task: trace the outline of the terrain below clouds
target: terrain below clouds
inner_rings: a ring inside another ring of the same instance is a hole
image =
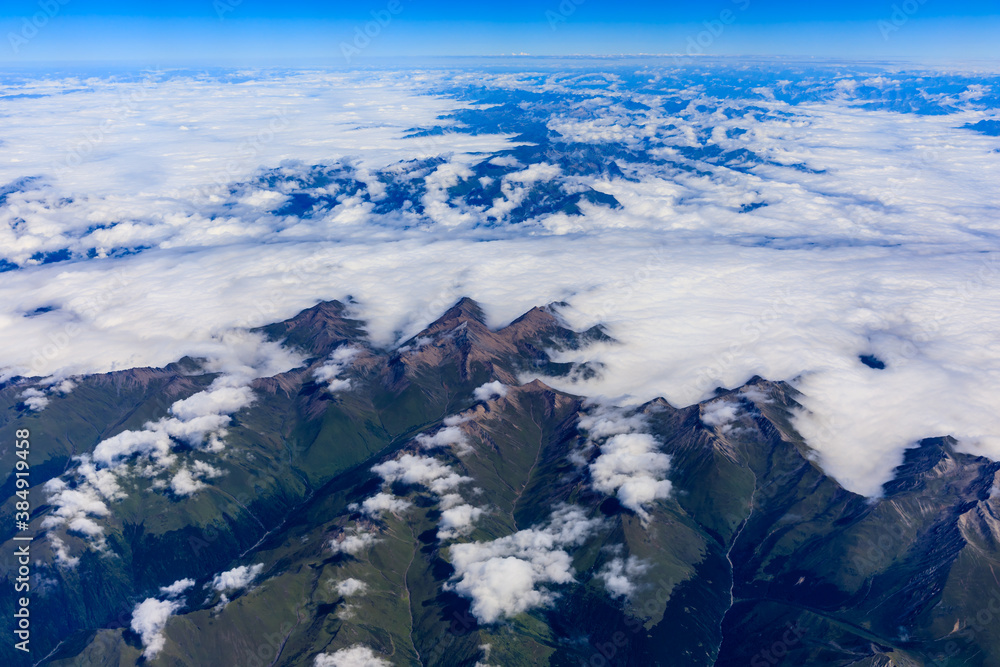
[[[0,424],[30,426],[41,444],[33,469],[34,525],[46,533],[37,591],[53,614],[48,631],[57,664],[190,663],[192,655],[268,653],[281,664],[573,664],[748,664],[778,647],[804,663],[855,664],[938,660],[987,665],[997,641],[966,590],[992,590],[996,527],[992,480],[1000,453],[1000,263],[998,255],[1000,76],[871,64],[622,58],[559,60],[368,72],[290,71],[181,71],[0,78]]]
[[[294,352],[298,366],[252,380],[187,359],[166,367],[76,377],[72,392],[52,394],[42,413],[18,400],[24,383],[9,383],[0,393],[9,426],[33,431],[33,493],[49,498],[31,518],[36,539],[35,616],[47,665],[199,664],[337,665],[351,658],[375,664],[562,664],[599,659],[613,665],[744,664],[778,651],[801,664],[870,664],[952,658],[968,662],[995,653],[1000,637],[981,624],[973,625],[1000,559],[1000,510],[993,495],[1000,463],[958,452],[951,438],[926,439],[908,452],[879,500],[865,499],[828,476],[794,426],[802,395],[789,385],[758,379],[680,410],[661,398],[630,407],[584,398],[524,376],[540,373],[551,379],[590,375],[595,368],[557,360],[557,353],[615,343],[602,329],[567,328],[558,305],[532,309],[503,328],[490,328],[478,303],[465,298],[394,350],[378,349],[344,303],[325,302],[255,333]],[[120,449],[122,443],[143,443],[143,434],[156,435],[158,446]],[[191,427],[205,416],[213,437],[193,436]],[[100,455],[116,442],[116,457]]]

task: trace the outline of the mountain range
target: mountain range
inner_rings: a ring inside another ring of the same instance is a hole
[[[790,385],[758,378],[685,408],[660,400],[625,406],[552,388],[601,371],[600,367],[559,362],[556,351],[614,342],[602,328],[574,332],[559,316],[560,303],[533,309],[503,328],[491,330],[478,303],[464,298],[416,336],[391,350],[372,344],[349,303],[325,302],[255,333],[301,354],[302,365],[285,373],[237,382],[189,357],[162,368],[140,368],[75,378],[39,412],[23,398],[38,379],[15,378],[0,389],[0,420],[6,433],[25,428],[32,433],[33,656],[29,663],[7,642],[0,649],[5,664],[74,665],[665,665],[996,665],[1000,649],[1000,500],[995,492],[1000,463],[960,452],[951,438],[927,439],[910,450],[879,498],[865,498],[841,488],[793,426],[798,394]],[[2,521],[5,559],[14,552],[14,474],[4,482]],[[1,597],[13,596],[13,567],[6,567]],[[13,618],[3,618],[5,636],[14,632]]]

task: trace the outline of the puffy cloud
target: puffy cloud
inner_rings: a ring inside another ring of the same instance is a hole
[[[31,410],[36,412],[41,411],[49,405],[49,399],[44,392],[34,388],[29,388],[23,392],[20,396],[26,407]]]
[[[215,576],[210,584],[213,590],[220,592],[227,592],[239,590],[245,588],[251,584],[263,570],[264,564],[256,564],[251,566],[242,565],[222,573]]]
[[[50,396],[57,394],[64,395],[71,393],[76,386],[72,380],[52,378],[43,381],[40,387],[31,387],[22,392],[19,397],[27,408],[32,411],[39,412],[45,409],[50,404]]]
[[[731,423],[735,421],[738,417],[740,412],[740,405],[732,400],[723,399],[708,403],[702,408],[701,419],[704,424],[710,427],[720,427],[724,433],[731,429]]]
[[[411,506],[410,502],[393,494],[384,492],[380,492],[375,495],[364,500],[360,505],[353,504],[349,507],[353,509],[359,509],[364,514],[371,517],[378,517],[387,512],[394,514],[400,514]]]
[[[472,600],[471,613],[482,623],[491,623],[552,602],[556,594],[545,588],[538,588],[540,584],[566,584],[574,581],[571,556],[564,548],[582,544],[601,524],[601,519],[588,519],[580,508],[564,507],[552,513],[549,523],[539,528],[526,529],[490,542],[477,542],[452,545],[449,549],[449,557],[455,569],[454,579],[447,587]]]
[[[192,495],[199,490],[208,486],[203,482],[194,478],[190,470],[183,466],[172,478],[170,484],[171,490],[177,495],[182,497]]]
[[[182,421],[189,421],[207,416],[226,415],[232,414],[250,405],[254,399],[252,390],[247,386],[233,386],[228,379],[214,383],[212,388],[175,403],[170,408],[170,412]]]
[[[183,602],[172,600],[161,601],[154,598],[149,598],[134,607],[130,626],[132,630],[139,634],[144,648],[143,656],[149,661],[161,652],[165,644],[166,639],[163,631],[169,618],[183,607]]]
[[[507,387],[499,381],[493,381],[482,385],[474,390],[474,398],[478,401],[488,402],[496,398],[501,398],[506,396],[508,391]]]
[[[350,379],[343,379],[338,377],[360,352],[357,348],[350,346],[342,346],[333,351],[327,361],[314,372],[314,377],[318,382],[325,383],[329,392],[333,393],[346,390],[351,387]]]
[[[663,477],[670,469],[670,457],[658,451],[658,444],[653,436],[646,434],[621,434],[612,437],[600,447],[600,456],[589,466],[593,487],[602,493],[615,494],[624,506],[636,512],[644,520],[648,519],[647,506],[656,499],[668,498],[672,484]]]
[[[368,587],[364,582],[353,578],[348,578],[337,583],[336,587],[337,593],[344,597],[348,597],[364,593]]]
[[[110,513],[107,502],[121,499],[125,495],[121,490],[114,472],[106,469],[98,469],[87,455],[82,455],[76,473],[75,485],[71,485],[62,478],[52,478],[43,487],[54,510],[42,522],[42,527],[48,529],[63,526],[74,532],[84,535],[92,539],[95,547],[99,550],[104,549],[103,528],[97,521]]]
[[[345,553],[353,556],[368,548],[378,540],[375,534],[352,527],[339,535],[330,542],[330,547],[334,554]]]
[[[88,535],[98,549],[104,549],[103,529],[95,519],[107,516],[110,511],[105,501],[123,499],[125,495],[118,483],[118,477],[129,474],[128,459],[136,456],[147,459],[147,465],[138,471],[144,476],[154,477],[176,465],[178,458],[173,452],[175,439],[211,453],[224,449],[222,439],[227,433],[224,427],[232,420],[230,414],[250,405],[255,397],[248,384],[257,376],[285,371],[299,362],[301,357],[289,353],[255,335],[234,335],[227,338],[231,345],[226,353],[205,362],[205,371],[222,373],[206,390],[174,403],[169,409],[173,416],[146,423],[143,430],[125,431],[98,443],[93,453],[77,457],[78,465],[62,476],[49,481],[45,487],[54,510],[43,522],[43,527],[67,526],[69,530]],[[203,461],[193,460],[189,466],[182,463],[173,473],[169,484],[156,482],[152,488],[169,487],[177,496],[186,497],[205,487],[204,480],[219,477],[224,472]],[[59,391],[72,389],[61,382]]]
[[[636,589],[635,578],[645,573],[649,568],[648,564],[633,556],[630,556],[626,559],[617,557],[606,563],[596,576],[602,580],[611,597],[630,597]]]
[[[191,467],[183,466],[175,473],[170,482],[170,488],[175,495],[182,497],[189,496],[208,486],[203,480],[218,477],[224,474],[220,470],[202,461],[195,461]]]
[[[168,586],[160,587],[161,594],[170,597],[175,597],[180,595],[195,585],[196,582],[192,579],[188,578],[184,578],[176,581],[172,584]]]
[[[648,505],[657,499],[668,498],[672,485],[665,477],[670,468],[670,457],[659,451],[659,443],[649,434],[635,432],[646,428],[646,421],[642,415],[599,405],[588,414],[581,417],[578,426],[589,435],[583,451],[571,453],[571,458],[579,465],[586,465],[586,454],[600,443],[598,456],[589,465],[592,487],[599,492],[616,496],[621,504],[635,512],[644,522],[648,520]]]
[[[210,451],[216,451],[222,448],[221,438],[226,435],[225,426],[230,423],[232,414],[250,405],[254,399],[254,394],[248,385],[250,377],[224,376],[213,382],[210,388],[173,404],[169,411],[175,416],[146,423],[143,431],[125,431],[98,444],[93,455],[96,462],[113,467],[121,460],[137,455],[150,457],[162,464],[168,464],[173,460],[171,439],[181,440],[195,447],[205,447]]]
[[[79,563],[80,558],[71,556],[68,548],[64,541],[57,535],[50,533],[48,536],[48,540],[52,549],[54,561],[59,567],[70,569],[75,568]]]
[[[628,414],[625,410],[598,405],[593,411],[580,417],[578,427],[586,432],[591,440],[606,438],[615,435],[640,431],[647,427],[647,422],[641,413]]]
[[[471,478],[455,473],[452,468],[431,457],[409,454],[403,454],[400,458],[373,466],[372,471],[380,476],[388,483],[399,482],[410,485],[423,485],[440,495],[453,490],[463,483],[472,482]]]
[[[430,450],[447,447],[452,448],[456,455],[464,455],[471,452],[472,448],[469,443],[466,435],[458,425],[453,423],[449,424],[447,418],[445,421],[446,426],[432,435],[422,434],[417,435],[414,440],[422,449]]]
[[[486,511],[468,504],[459,504],[443,510],[440,517],[437,536],[441,540],[445,540],[468,534],[472,531],[475,521]]]
[[[377,656],[370,648],[358,644],[349,648],[339,650],[332,654],[318,654],[314,661],[314,667],[392,667],[390,662]]]

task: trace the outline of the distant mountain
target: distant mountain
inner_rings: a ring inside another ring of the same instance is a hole
[[[490,330],[477,303],[464,298],[418,335],[392,351],[375,347],[345,304],[329,301],[258,331],[302,352],[308,361],[292,371],[250,382],[248,399],[217,407],[243,390],[189,358],[162,369],[137,369],[74,379],[73,391],[53,396],[40,414],[21,398],[30,379],[0,388],[3,428],[32,430],[32,532],[47,535],[35,541],[33,665],[583,665],[991,665],[1000,653],[1000,501],[994,498],[1000,464],[958,452],[949,439],[926,440],[910,451],[881,498],[871,501],[840,488],[790,423],[798,398],[792,387],[758,378],[697,405],[677,409],[661,398],[635,408],[610,405],[552,389],[543,378],[584,376],[601,370],[556,362],[552,351],[611,341],[601,329],[573,332],[558,318],[559,305],[533,309],[501,330]],[[4,553],[13,553],[14,505],[3,505]],[[191,438],[190,431],[210,417],[219,440]],[[5,664],[30,664],[6,641],[1,650]],[[136,448],[145,433],[162,448]],[[112,457],[106,443],[133,443]],[[13,582],[4,581],[1,596],[12,596]],[[10,638],[14,619],[5,618],[3,632]]]
[[[976,123],[968,123],[962,127],[984,134],[991,136],[1000,136],[1000,121],[994,120],[983,120]]]

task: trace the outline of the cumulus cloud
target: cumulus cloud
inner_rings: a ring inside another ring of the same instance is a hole
[[[221,573],[215,576],[210,584],[213,589],[218,592],[229,592],[243,589],[250,585],[259,575],[264,567],[263,563],[250,566],[243,565]]]
[[[168,586],[160,587],[161,594],[170,597],[175,597],[180,595],[194,586],[196,582],[192,579],[188,578],[184,578],[179,580]]]
[[[488,402],[496,398],[501,398],[506,396],[508,392],[507,388],[501,381],[493,381],[482,385],[474,390],[474,398],[478,401]]]
[[[466,435],[458,425],[454,423],[449,424],[446,418],[444,427],[432,435],[422,434],[417,435],[414,440],[422,449],[429,450],[441,448],[451,448],[455,454],[461,456],[470,453],[472,449]]]
[[[330,547],[334,554],[345,553],[354,556],[373,545],[377,540],[377,536],[373,533],[359,529],[356,527],[351,527],[341,533],[330,542]]]
[[[332,654],[318,654],[314,661],[314,667],[392,667],[390,662],[377,656],[370,648],[360,645],[356,645],[349,648],[339,650]]]
[[[60,537],[50,532],[48,538],[53,554],[54,562],[60,567],[68,569],[75,568],[79,563],[80,558],[71,556],[68,547]]]
[[[594,490],[616,496],[622,505],[634,511],[645,521],[649,518],[647,507],[655,500],[669,497],[672,483],[664,478],[670,467],[670,457],[659,451],[659,445],[655,438],[649,434],[632,433],[615,435],[600,446],[600,455],[589,467]]]
[[[155,658],[162,650],[165,644],[166,638],[163,631],[169,618],[183,607],[183,602],[172,600],[161,601],[154,598],[148,598],[141,603],[137,604],[133,611],[130,627],[135,632],[139,634],[144,648],[143,656],[148,660]]]
[[[606,563],[596,575],[604,584],[610,595],[615,598],[624,597],[630,597],[636,590],[635,578],[645,573],[649,568],[648,564],[632,555],[625,559],[617,557]]]
[[[171,479],[170,487],[174,494],[182,497],[191,495],[207,486],[203,480],[216,478],[223,475],[222,471],[202,461],[194,461],[190,467],[183,465]]]
[[[400,482],[404,484],[425,486],[435,493],[441,495],[453,490],[462,484],[473,481],[470,477],[459,475],[449,466],[431,457],[409,454],[404,454],[397,459],[378,464],[372,467],[372,471],[380,476],[388,483]]]
[[[368,588],[367,584],[357,579],[352,578],[348,578],[337,583],[336,588],[337,591],[341,596],[348,597],[364,593]]]
[[[578,427],[588,435],[583,450],[571,454],[571,459],[580,466],[586,465],[590,451],[596,448],[600,451],[589,465],[592,488],[599,492],[616,496],[623,506],[633,511],[645,522],[649,520],[648,507],[655,500],[669,497],[672,486],[666,476],[670,468],[670,457],[660,451],[660,445],[651,434],[638,432],[648,428],[643,415],[618,408],[597,405],[590,413],[581,417]]]
[[[27,408],[32,411],[39,412],[43,410],[48,406],[53,395],[65,395],[70,393],[75,389],[76,385],[72,380],[66,379],[49,378],[43,381],[41,385],[37,387],[31,387],[23,391],[19,397]]]
[[[437,535],[439,540],[446,540],[469,534],[473,530],[475,522],[486,510],[464,503],[447,508],[442,511],[439,522]]]
[[[547,584],[565,584],[575,581],[571,557],[565,548],[581,545],[601,524],[601,519],[588,519],[581,509],[576,507],[564,507],[553,512],[548,523],[538,528],[526,529],[490,542],[477,542],[452,545],[449,549],[449,558],[455,569],[453,580],[447,587],[472,601],[471,612],[480,622],[488,624],[553,602],[556,593],[540,585]]]
[[[171,406],[170,411],[174,416],[147,423],[142,431],[125,431],[98,444],[93,455],[95,461],[108,466],[113,466],[121,460],[134,456],[146,456],[162,464],[169,465],[174,459],[171,453],[173,439],[212,451],[223,449],[222,439],[227,433],[224,427],[230,423],[232,414],[250,405],[254,399],[253,391],[248,385],[250,378],[234,376],[223,376],[213,382],[211,387]]]
[[[333,351],[327,361],[314,372],[314,377],[318,382],[326,384],[327,390],[331,393],[347,390],[351,387],[351,380],[338,377],[356,356],[360,353],[360,349],[350,346],[342,346]]]
[[[121,499],[125,496],[113,471],[97,468],[87,455],[81,455],[73,485],[58,476],[46,482],[43,488],[53,509],[42,522],[42,528],[49,529],[65,526],[70,531],[89,537],[97,550],[103,550],[105,544],[103,536],[104,530],[98,520],[107,516],[110,512],[107,502]]]
[[[732,423],[737,419],[740,413],[740,405],[733,401],[724,399],[711,402],[703,406],[701,414],[701,419],[704,424],[710,427],[716,427],[720,428],[725,432],[729,431]]]
[[[43,391],[34,388],[30,388],[21,393],[20,398],[28,409],[38,412],[43,410],[49,403],[49,399]]]
[[[151,488],[169,487],[177,497],[189,496],[206,486],[205,480],[221,476],[224,472],[200,459],[178,465],[178,457],[173,450],[179,441],[207,453],[217,453],[224,448],[223,439],[227,434],[225,427],[231,420],[231,414],[251,404],[255,397],[249,385],[254,378],[287,370],[297,364],[301,358],[255,335],[234,335],[227,337],[230,346],[226,353],[208,360],[204,366],[206,371],[222,373],[206,390],[174,403],[169,409],[172,416],[146,423],[142,430],[126,431],[98,443],[93,452],[76,457],[77,466],[62,476],[50,480],[44,487],[54,509],[43,522],[43,528],[66,526],[69,530],[88,536],[97,549],[104,548],[103,528],[96,520],[110,515],[107,501],[122,500],[126,495],[119,485],[119,477],[131,475],[129,460],[134,457],[146,460],[137,470],[144,477],[155,477],[162,473],[171,473],[169,484],[155,481]],[[69,391],[64,382],[54,385]]]
[[[388,512],[392,514],[400,514],[411,506],[411,502],[387,492],[380,492],[375,495],[364,500],[360,505],[352,504],[350,508],[359,510],[364,514],[370,517],[380,517],[383,513]]]

